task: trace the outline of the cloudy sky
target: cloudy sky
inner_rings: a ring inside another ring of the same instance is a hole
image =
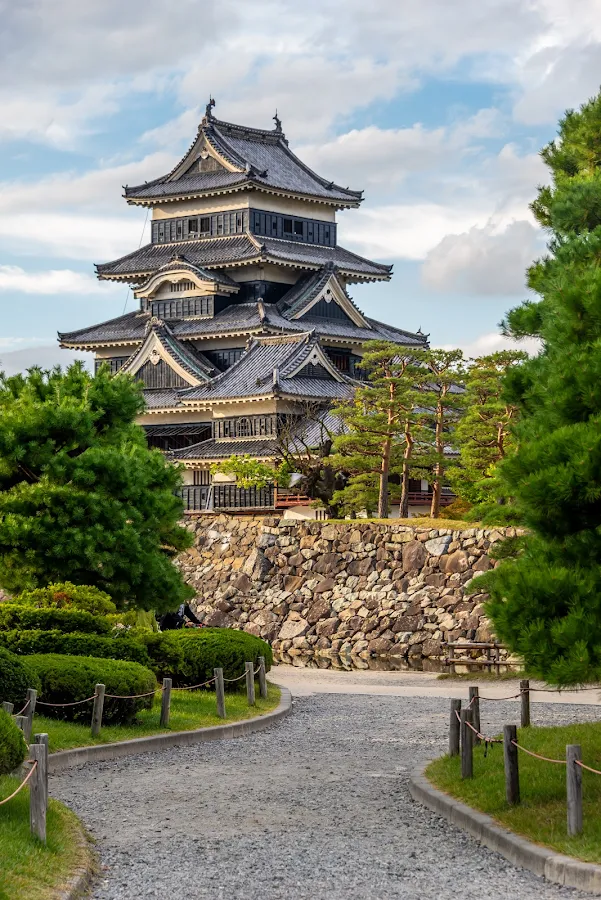
[[[217,99],[216,117],[269,129],[276,106],[293,149],[322,175],[366,192],[363,208],[340,214],[339,243],[357,252],[395,265],[392,282],[352,288],[353,297],[369,315],[409,329],[429,332],[434,345],[460,345],[472,354],[499,347],[497,324],[506,310],[525,297],[524,269],[545,245],[527,209],[538,185],[547,179],[537,150],[554,135],[559,114],[596,93],[601,82],[601,0],[307,0],[301,3],[284,0],[85,0],[0,0],[2,28],[0,35],[0,359],[7,372],[38,362],[46,366],[69,355],[55,346],[56,330],[70,330],[116,316],[135,305],[126,286],[96,282],[92,263],[114,259],[149,239],[145,211],[125,205],[120,188],[166,173],[190,143],[210,93]]]

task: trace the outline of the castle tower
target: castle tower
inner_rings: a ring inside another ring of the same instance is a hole
[[[186,465],[189,488],[184,492],[189,508],[204,508],[209,492],[211,463],[238,453],[266,460],[275,458],[280,425],[307,418],[307,408],[322,409],[352,393],[361,374],[356,369],[365,341],[383,339],[404,346],[424,346],[426,337],[383,324],[363,315],[349,296],[348,285],[391,278],[391,268],[354,254],[337,244],[336,211],[360,206],[362,194],[320,177],[291,152],[276,113],[274,130],[249,128],[214,119],[211,99],[190,149],[170,173],[138,187],[125,187],[126,202],[152,209],[151,243],[119,259],[96,266],[99,279],[131,283],[140,309],[94,326],[58,335],[62,347],[95,352],[95,367],[108,363],[111,372],[126,371],[143,381],[147,409],[140,419],[150,442]],[[235,507],[271,506],[273,494],[221,487],[224,501]],[[302,439],[319,441],[317,421]]]

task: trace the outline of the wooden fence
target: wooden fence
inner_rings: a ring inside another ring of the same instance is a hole
[[[530,709],[530,692],[561,692],[557,689],[531,688],[528,680],[521,680],[519,694],[501,698],[482,697],[477,686],[470,686],[468,705],[462,708],[462,699],[451,699],[449,727],[449,756],[461,756],[461,778],[466,779],[473,777],[473,749],[476,744],[484,743],[486,748],[490,745],[503,744],[506,801],[510,805],[520,804],[519,753],[524,753],[542,762],[566,766],[567,835],[572,836],[582,833],[583,823],[582,769],[601,776],[601,771],[583,763],[581,745],[567,745],[565,760],[546,757],[527,748],[517,742],[517,727],[514,723],[504,725],[502,738],[488,737],[481,732],[480,713],[480,701],[501,701],[520,698],[520,711],[521,727],[527,727],[531,724]],[[596,686],[590,690],[600,690]]]

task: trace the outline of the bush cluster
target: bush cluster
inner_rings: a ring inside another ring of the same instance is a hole
[[[39,690],[40,684],[36,674],[30,668],[27,662],[0,646],[0,702],[11,702],[17,707],[16,711],[24,705],[28,687]]]
[[[257,667],[259,656],[264,656],[267,670],[271,667],[273,660],[271,646],[257,637],[238,630],[204,628],[200,630],[192,629],[184,629],[145,636],[144,640],[151,660],[151,666],[159,678],[171,677],[176,685],[183,686],[201,683],[213,678],[214,668],[219,667],[223,668],[225,678],[236,678],[244,672],[245,662],[250,661]]]
[[[46,608],[41,608],[5,602],[0,604],[0,631],[7,631],[16,629],[31,630],[57,630],[63,633],[70,633],[77,632],[87,634],[95,634],[108,635],[111,630],[111,623],[106,617],[93,615],[89,612],[65,608],[50,607]]]
[[[106,694],[131,695],[152,691],[157,686],[155,674],[147,668],[137,663],[118,660],[84,657],[77,657],[54,654],[41,654],[28,657],[28,663],[33,671],[38,675],[41,685],[40,699],[52,703],[68,703],[92,696],[98,683],[105,685]],[[139,710],[152,708],[154,697],[153,693],[149,696],[132,700],[105,699],[103,718],[103,724],[130,724]],[[51,717],[89,723],[91,719],[92,702],[73,707],[54,707],[40,706],[37,711]]]
[[[84,611],[97,616],[107,615],[116,611],[116,607],[109,595],[95,587],[86,585],[76,585],[69,582],[62,582],[49,585],[45,587],[23,592],[13,598],[13,602],[20,605],[26,605],[38,608],[54,608]]]
[[[49,631],[37,630],[15,630],[0,632],[0,645],[13,652],[24,656],[53,653],[74,656],[86,656],[134,661],[146,666],[149,662],[149,655],[144,645],[139,641],[127,636],[113,637],[93,634],[65,633],[55,629]]]
[[[0,776],[8,774],[18,767],[24,760],[28,749],[22,732],[17,727],[9,714],[0,709]]]

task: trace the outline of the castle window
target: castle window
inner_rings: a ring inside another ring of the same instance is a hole
[[[303,222],[301,221],[295,220],[294,223],[294,234],[302,237],[303,233]]]
[[[198,218],[192,218],[188,220],[188,237],[198,237]]]
[[[237,420],[236,427],[236,437],[247,437],[251,436],[251,423],[249,417],[244,417]]]
[[[283,221],[283,230],[284,234],[292,234],[293,230],[293,226],[292,219],[284,218]]]
[[[200,230],[201,236],[205,236],[210,235],[211,229],[210,217],[202,217],[200,220]]]
[[[158,238],[159,242],[164,242],[165,238],[165,227],[163,222],[161,222],[160,224],[159,222],[158,234]]]

